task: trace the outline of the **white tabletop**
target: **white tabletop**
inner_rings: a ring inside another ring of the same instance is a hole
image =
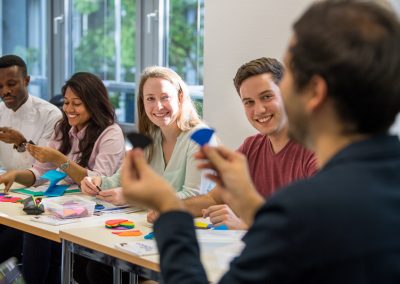
[[[159,255],[141,256],[116,248],[116,244],[126,242],[144,241],[144,235],[152,231],[145,219],[146,217],[146,212],[138,212],[138,213],[115,215],[111,217],[127,219],[136,223],[135,228],[143,232],[143,235],[135,237],[123,237],[112,234],[110,230],[105,228],[104,223],[107,218],[110,219],[110,216],[101,216],[106,217],[104,220],[85,228],[81,228],[63,229],[60,233],[60,238],[64,239],[71,242],[112,256],[154,271],[160,271],[159,264]],[[241,242],[236,240],[245,233],[244,232],[234,231],[216,231],[212,232],[208,230],[205,234],[201,234],[200,248],[201,252],[201,260],[205,268],[209,282],[217,282],[219,279],[228,268],[230,258],[238,254],[242,247]],[[231,237],[234,241],[229,243],[224,240]],[[215,235],[212,234],[218,234],[215,239],[215,242],[210,241]],[[224,234],[224,238],[220,238],[220,234]],[[199,219],[199,221],[208,221],[203,219]]]

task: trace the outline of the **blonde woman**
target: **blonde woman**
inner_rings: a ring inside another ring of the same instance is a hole
[[[166,178],[176,191],[178,197],[183,199],[206,192],[212,188],[212,182],[202,178],[202,174],[197,168],[193,155],[198,149],[198,145],[190,139],[190,135],[197,129],[207,127],[200,119],[190,98],[187,86],[179,75],[171,69],[163,67],[156,66],[146,68],[142,74],[139,86],[137,102],[138,110],[138,129],[140,133],[145,134],[153,138],[154,143],[146,150],[146,159],[156,172]],[[119,205],[125,203],[120,188],[120,175],[119,170],[115,175],[108,177],[94,177],[81,181],[82,192]],[[96,186],[106,190],[100,192]],[[217,143],[214,136],[211,143]]]
[[[191,134],[198,129],[207,127],[200,119],[191,100],[187,86],[179,75],[171,69],[163,67],[155,66],[146,68],[142,74],[139,86],[137,99],[138,115],[138,128],[139,132],[151,137],[154,143],[146,149],[146,158],[153,169],[167,180],[175,190],[178,198],[183,199],[209,191],[214,184],[203,177],[202,172],[197,169],[197,163],[192,155],[199,150],[198,145],[190,139]],[[117,205],[127,204],[122,195],[120,179],[120,171],[110,177],[93,177],[83,179],[81,183],[82,192]],[[105,283],[112,280],[112,268],[89,260],[86,273],[89,283]],[[213,137],[211,143],[216,145],[216,138]],[[101,191],[95,186],[100,186]]]

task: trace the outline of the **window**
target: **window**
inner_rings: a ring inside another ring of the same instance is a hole
[[[203,88],[203,66],[204,10],[204,0],[170,0],[169,26],[168,41],[168,66],[178,72],[190,87],[192,97],[200,114],[202,114]]]
[[[136,70],[135,50],[136,22],[136,0],[99,0],[95,1],[81,0],[74,0],[70,2],[70,32],[66,33],[69,38],[67,48],[67,52],[71,57],[71,65],[68,69],[69,76],[78,71],[85,71],[93,73],[99,76],[104,82],[108,89],[111,100],[116,110],[117,116],[120,122],[134,123],[134,101]]]
[[[120,123],[135,123],[135,93],[140,74],[145,67],[153,65],[168,66],[177,71],[188,84],[199,111],[202,112],[203,84],[203,28],[204,0],[28,0],[1,0],[0,5],[0,18],[2,22],[0,33],[1,40],[0,48],[1,54],[13,53],[21,56],[27,63],[31,79],[30,92],[34,95],[47,99],[60,93],[61,87],[72,74],[79,71],[85,71],[97,74],[104,82],[108,89]]]
[[[32,0],[28,1],[4,0],[0,2],[0,18],[2,25],[0,33],[1,42],[0,47],[0,54],[14,54],[18,55],[26,61],[29,74],[31,75],[31,80],[29,90],[31,94],[49,100],[48,89],[47,54],[46,42],[47,30],[46,20],[47,16],[46,0]]]

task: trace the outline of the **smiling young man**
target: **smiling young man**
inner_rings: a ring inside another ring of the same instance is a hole
[[[0,103],[0,168],[7,170],[23,169],[31,167],[34,162],[34,158],[25,150],[25,142],[30,141],[38,145],[45,146],[53,133],[55,123],[62,117],[61,112],[57,107],[48,102],[36,97],[30,96],[28,92],[28,87],[30,80],[25,62],[19,57],[14,55],[5,55],[0,58],[0,96],[3,102]],[[18,231],[4,226],[0,226],[0,263],[13,255],[19,257],[21,252],[22,234]]]
[[[6,170],[23,169],[31,167],[33,163],[34,159],[25,149],[25,142],[30,141],[37,145],[46,146],[50,138],[54,131],[54,125],[62,116],[61,111],[54,105],[42,99],[29,95],[28,88],[30,80],[25,62],[19,57],[15,55],[5,55],[0,58],[0,96],[3,102],[0,105],[0,167]]]
[[[276,59],[262,57],[243,64],[237,71],[235,78],[233,79],[235,87],[242,101],[247,118],[250,123],[259,133],[244,140],[238,151],[247,157],[250,175],[257,190],[263,197],[267,199],[280,188],[296,180],[303,179],[314,175],[317,170],[317,161],[312,153],[299,144],[291,140],[288,135],[288,128],[287,117],[284,107],[281,92],[278,85],[282,78],[284,71],[283,65]],[[247,225],[242,222],[227,205],[223,204],[219,190],[215,188],[207,194],[186,199],[184,203],[195,217],[201,216],[208,217],[214,226],[226,225],[231,229],[246,229]],[[156,217],[151,211],[148,220],[153,222]]]

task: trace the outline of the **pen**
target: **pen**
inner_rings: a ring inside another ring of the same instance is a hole
[[[112,211],[117,210],[124,209],[129,207],[129,205],[124,206],[116,207],[103,209],[100,211]]]

